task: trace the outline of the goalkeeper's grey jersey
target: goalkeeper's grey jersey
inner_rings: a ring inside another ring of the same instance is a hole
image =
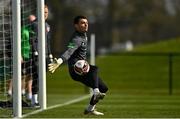
[[[62,61],[67,61],[68,59],[68,64],[69,66],[73,66],[76,62],[78,60],[86,60],[87,54],[87,41],[88,43],[86,33],[80,33],[76,31],[77,32],[74,32],[69,42],[67,47],[68,49],[63,53],[61,57],[64,60]]]

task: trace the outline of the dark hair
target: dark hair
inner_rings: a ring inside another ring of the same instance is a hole
[[[87,17],[80,15],[78,17],[77,15],[74,19],[74,24],[78,24],[79,20],[82,19],[87,19]]]

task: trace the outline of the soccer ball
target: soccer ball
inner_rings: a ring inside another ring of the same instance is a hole
[[[90,67],[87,61],[85,60],[79,60],[75,63],[74,67],[74,71],[79,75],[83,75],[89,72]]]

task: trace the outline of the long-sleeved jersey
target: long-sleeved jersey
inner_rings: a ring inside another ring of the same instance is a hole
[[[68,64],[69,66],[73,66],[76,62],[76,61],[84,59],[82,60],[86,60],[87,56],[87,41],[88,43],[86,33],[80,33],[76,31],[75,31],[71,37],[71,38],[68,44],[67,49],[62,55],[61,57],[63,60],[64,61],[68,60]]]

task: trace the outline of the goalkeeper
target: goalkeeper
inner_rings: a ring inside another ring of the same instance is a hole
[[[74,64],[79,60],[86,60],[87,54],[87,38],[86,33],[88,30],[88,21],[86,17],[84,16],[76,16],[74,19],[74,25],[75,31],[72,36],[67,47],[67,49],[61,57],[57,59],[55,57],[55,62],[49,64],[49,70],[52,74],[63,62],[68,61],[69,73],[73,80],[78,81],[93,89],[93,95],[91,98],[90,103],[86,109],[85,108],[84,114],[103,115],[105,115],[104,114],[95,110],[96,103],[101,99],[103,99],[108,89],[106,85],[103,82],[98,76],[98,68],[99,67],[90,65],[90,69],[88,73],[84,75],[80,75],[75,72],[74,69]]]

